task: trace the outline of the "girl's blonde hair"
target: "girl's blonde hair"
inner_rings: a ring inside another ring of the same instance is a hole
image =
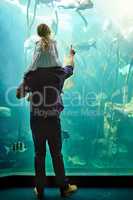
[[[40,35],[41,39],[41,46],[43,50],[44,50],[48,49],[50,45],[50,41],[51,31],[48,25],[44,24],[40,24],[39,26],[38,24],[37,31],[39,37]]]

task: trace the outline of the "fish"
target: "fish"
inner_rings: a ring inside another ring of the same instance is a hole
[[[79,160],[81,159],[77,156],[69,156],[68,158],[68,162],[71,162],[73,165],[84,166],[86,165],[86,162],[82,160]]]
[[[16,142],[12,144],[10,149],[11,149],[12,152],[16,152],[23,153],[26,151],[27,151],[27,149],[24,142],[20,141],[19,141],[17,142]]]
[[[56,6],[57,4],[57,7],[65,9],[74,9],[77,13],[82,19],[84,23],[85,27],[83,29],[85,32],[88,25],[88,23],[86,19],[82,13],[81,12],[81,11],[93,8],[94,6],[93,2],[90,0],[69,0],[65,1],[67,0],[63,0],[59,2],[57,2]]]
[[[27,151],[27,149],[24,143],[24,142],[19,141],[14,143],[13,143],[9,146],[2,144],[0,144],[0,154],[4,156],[5,154],[5,156],[9,154],[10,153],[14,153],[12,152],[16,153],[20,152],[18,153],[23,153]]]
[[[78,8],[79,4],[77,0],[69,0],[65,1],[67,0],[63,0],[57,3],[56,4],[57,7],[67,9],[73,9]]]
[[[12,115],[11,109],[7,107],[0,107],[0,118],[7,117],[11,117]]]
[[[96,40],[92,39],[90,40],[89,41],[74,45],[74,48],[79,51],[88,51],[92,48],[96,49],[97,48],[96,44]]]
[[[25,142],[19,141],[14,143],[12,143],[9,148],[9,146],[5,146],[6,149],[8,153],[11,152],[17,152],[22,153],[26,151],[27,151],[27,149],[24,143]]]
[[[93,2],[90,0],[82,0],[78,1],[79,3],[78,9],[76,10],[84,10],[93,8],[94,6]]]
[[[65,1],[67,0],[63,0],[61,1],[56,4],[58,8],[59,7],[66,9],[70,9],[83,10],[89,9],[93,8],[94,5],[92,1],[90,0],[69,0]]]

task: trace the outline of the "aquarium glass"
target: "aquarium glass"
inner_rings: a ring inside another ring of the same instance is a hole
[[[68,63],[68,55],[71,44],[76,51],[74,75],[65,82],[62,96],[64,102],[65,108],[61,115],[62,128],[63,152],[67,175],[133,175],[133,74],[133,11],[132,13],[133,4],[132,0],[63,0],[0,0],[0,176],[15,175],[30,175],[34,174],[34,149],[30,127],[30,112],[29,103],[26,98],[20,100],[16,99],[16,89],[23,79],[24,73],[30,64],[37,39],[36,28],[39,23],[46,23],[52,28],[52,37],[57,41],[60,59],[64,65]],[[53,172],[52,164],[49,151],[47,151],[47,173],[51,175]]]

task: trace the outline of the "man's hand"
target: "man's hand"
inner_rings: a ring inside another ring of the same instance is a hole
[[[26,94],[23,89],[22,91],[19,87],[16,91],[16,98],[20,99],[25,97],[26,95]]]
[[[24,83],[20,83],[22,84],[17,88],[16,93],[16,98],[20,99],[25,97],[26,96],[28,92],[27,91]]]

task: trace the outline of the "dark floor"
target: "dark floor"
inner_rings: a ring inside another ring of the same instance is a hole
[[[81,188],[83,189],[80,189],[74,194],[70,197],[67,199],[74,200],[133,200],[133,189],[103,189],[105,188],[99,189],[91,188],[85,189]],[[32,200],[36,199],[33,192],[33,189],[27,189],[22,188],[24,189],[12,189],[0,190],[0,200]],[[45,193],[46,199],[47,200],[60,200],[59,193],[58,189],[46,189]]]

